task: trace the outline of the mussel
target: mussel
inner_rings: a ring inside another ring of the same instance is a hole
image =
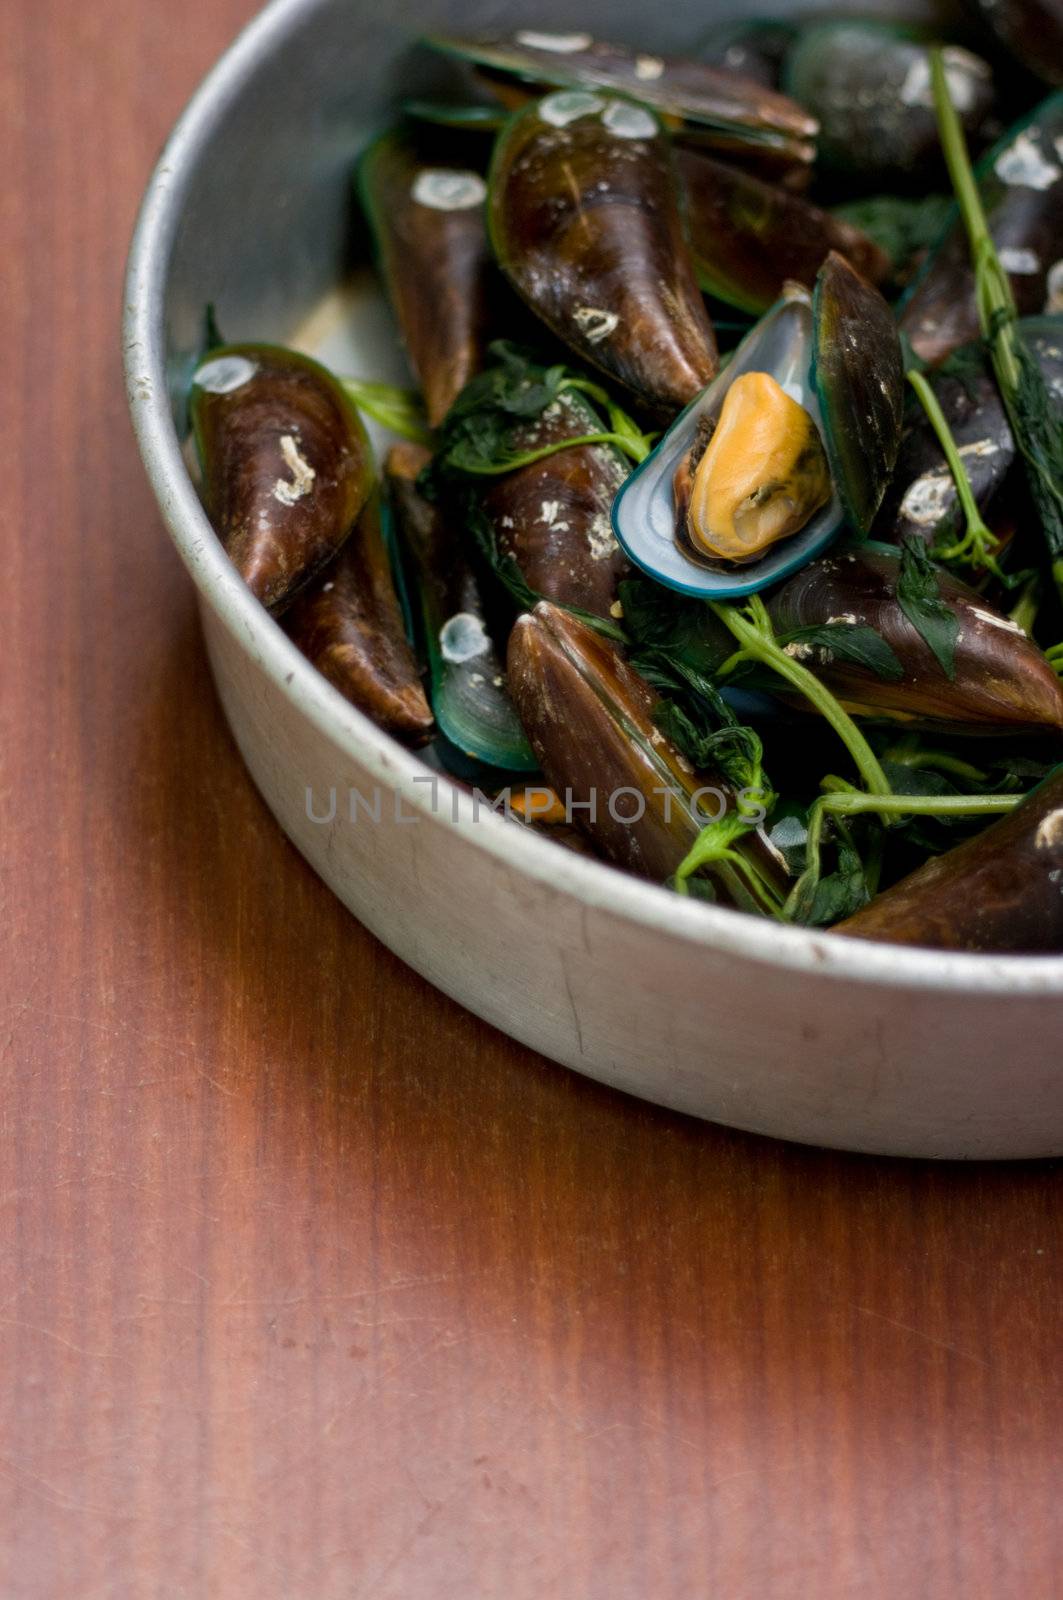
[[[603,618],[615,613],[618,585],[631,569],[614,536],[609,512],[628,471],[624,459],[610,445],[592,444],[565,449],[485,482],[477,501],[502,556],[514,560],[528,586],[540,596]],[[599,421],[578,391],[564,390],[536,417],[517,425],[510,439],[514,451],[534,449],[599,431]]]
[[[1063,257],[1063,90],[1045,99],[1030,116],[1012,128],[980,162],[976,173],[982,203],[1000,262],[1008,275],[1020,316],[1041,314],[1051,294],[1051,283],[1059,279],[1058,263]],[[927,363],[937,363],[955,349],[979,337],[980,329],[968,240],[962,221],[957,216],[930,254],[904,301],[899,324],[917,354]]]
[[[817,122],[798,105],[759,83],[700,61],[642,50],[597,40],[583,30],[561,33],[522,30],[510,35],[496,34],[470,38],[436,35],[426,41],[433,47],[474,65],[500,85],[516,82],[538,86],[600,90],[627,95],[650,106],[672,126],[681,128],[710,146],[771,158],[780,166],[807,165],[813,157]]]
[[[232,562],[256,598],[276,614],[340,551],[369,496],[373,474],[369,445],[358,413],[333,375],[306,355],[268,344],[230,344],[210,350],[194,373],[189,408],[203,479],[204,498],[210,519]]]
[[[817,629],[816,642],[794,641],[785,647],[810,667],[853,714],[961,733],[1051,733],[1063,733],[1063,685],[1043,654],[1018,624],[998,612],[979,595],[943,571],[937,573],[936,596],[956,618],[952,677],[947,674],[923,636],[903,610],[897,590],[901,567],[897,552],[884,546],[864,544],[834,553],[803,568],[771,598],[768,608],[777,636],[784,638],[808,629]],[[885,677],[843,650],[846,629],[872,629],[890,648],[900,671]],[[838,629],[838,648],[823,640],[822,629]]]
[[[777,18],[753,17],[713,27],[698,51],[699,58],[708,64],[776,91],[780,89],[784,61],[796,38],[798,30],[797,24]]]
[[[1063,768],[1057,768],[1011,812],[947,853],[933,857],[847,920],[837,923],[834,931],[852,937],[943,949],[1037,954],[1063,951]]]
[[[686,410],[624,486],[614,505],[613,520],[619,542],[637,566],[673,589],[706,596],[739,596],[766,588],[820,553],[838,533],[845,516],[858,531],[866,531],[876,512],[899,447],[903,401],[903,373],[896,331],[886,302],[840,257],[832,252],[818,274],[814,299],[800,286],[788,285],[783,299],[747,336],[717,380]],[[713,486],[720,490],[717,503],[733,511],[725,526],[709,514]]]
[[[692,151],[676,151],[676,164],[684,198],[687,227],[694,264],[702,290],[725,303],[760,315],[779,298],[788,279],[810,287],[831,249],[843,255],[862,276],[878,286],[890,272],[889,258],[864,232],[807,201],[735,167]]]
[[[787,92],[819,120],[818,161],[824,168],[860,181],[865,188],[925,176],[928,169],[940,172],[942,164],[931,91],[929,57],[925,43],[894,26],[855,18],[813,24],[803,30],[786,60],[783,79]],[[993,76],[987,63],[966,49],[948,45],[943,55],[951,95],[969,136],[976,135],[994,104]]]
[[[488,337],[496,271],[484,224],[485,179],[479,171],[427,158],[425,140],[403,130],[379,138],[363,156],[359,169],[360,194],[374,234],[381,273],[397,317],[409,357],[424,393],[429,425],[438,426],[458,393],[481,366]]]
[[[1012,434],[982,341],[955,352],[953,360],[926,375],[957,445],[978,507],[985,516],[996,515],[1016,452]],[[934,430],[914,393],[896,468],[874,526],[874,536],[881,541],[899,544],[907,537],[917,536],[931,545],[950,545],[962,535],[963,514],[954,480]],[[1063,403],[1063,318],[1024,318],[1019,326],[1024,339],[1040,367],[1052,393]]]
[[[401,742],[415,747],[426,743],[433,733],[433,720],[406,633],[381,527],[380,491],[373,492],[337,559],[298,596],[285,615],[284,628],[306,657],[348,700]]]
[[[544,603],[518,618],[509,640],[509,684],[526,730],[548,781],[570,810],[574,822],[611,861],[649,879],[664,880],[676,871],[703,826],[740,804],[754,806],[762,796],[736,796],[731,785],[718,773],[696,773],[653,721],[658,696],[623,657],[617,646],[557,607]],[[759,880],[778,890],[786,876],[780,862],[758,829],[742,838],[734,848],[751,860]],[[721,861],[712,868],[713,887],[719,900],[749,909],[759,909],[746,879],[729,862]]]
[[[489,226],[498,261],[518,292],[549,327],[587,362],[617,382],[649,410],[671,416],[710,380],[717,367],[715,340],[695,278],[681,222],[669,149],[657,119],[643,105],[586,91],[555,92],[516,115],[499,137],[489,177]]]
[[[534,771],[537,765],[506,687],[504,669],[491,635],[480,586],[462,545],[439,505],[426,499],[418,490],[417,479],[430,458],[429,452],[411,443],[393,446],[385,462],[385,475],[402,552],[408,558],[413,598],[426,657],[432,707],[440,733],[463,755],[489,768],[518,773]]]
[[[1057,0],[970,0],[986,24],[1022,64],[1049,84],[1063,85],[1063,16]]]

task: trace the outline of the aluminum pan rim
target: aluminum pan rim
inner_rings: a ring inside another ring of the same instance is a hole
[[[352,706],[317,673],[237,577],[211,527],[185,468],[166,393],[164,304],[171,253],[190,178],[225,109],[255,71],[306,18],[334,0],[272,0],[242,32],[204,78],[173,129],[147,187],[131,243],[124,290],[123,355],[131,417],[145,469],[171,536],[200,593],[246,647],[274,684],[317,729],[388,789],[402,785],[405,803],[430,815],[431,798],[411,779],[424,771],[422,764]],[[440,826],[476,827],[478,846],[517,872],[640,927],[771,966],[892,988],[1017,996],[1063,996],[1063,956],[990,955],[894,947],[763,921],[685,899],[593,860],[560,849],[549,841],[491,814],[474,818],[471,799],[460,793],[457,824],[435,816]]]

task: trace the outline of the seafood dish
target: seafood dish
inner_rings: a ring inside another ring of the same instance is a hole
[[[1048,7],[995,0],[961,37],[855,18],[749,19],[712,30],[681,56],[576,30],[430,36],[416,46],[435,65],[436,97],[406,100],[350,163],[359,223],[410,372],[407,385],[353,378],[295,347],[225,338],[210,307],[187,387],[188,445],[205,509],[239,577],[334,689],[438,773],[482,798],[495,815],[684,896],[858,940],[996,953],[1063,952],[1063,93]]]

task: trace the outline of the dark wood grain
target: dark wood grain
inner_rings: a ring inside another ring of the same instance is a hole
[[[213,699],[187,584],[153,510],[125,417],[117,336],[122,258],[139,192],[160,139],[197,76],[251,8],[244,0],[17,1],[0,27],[3,602],[0,1253],[0,1597],[12,1600],[765,1600],[1052,1596],[1063,1564],[1060,1530],[1060,1168],[939,1168],[802,1151],[702,1126],[610,1094],[511,1045],[426,987],[353,923],[280,836],[243,773]]]

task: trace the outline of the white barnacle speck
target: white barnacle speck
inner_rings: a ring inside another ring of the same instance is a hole
[[[554,500],[545,500],[541,504],[540,513],[538,520],[548,526],[552,526],[556,523],[561,507],[561,502]]]
[[[1042,191],[1051,187],[1061,177],[1061,168],[1049,160],[1039,147],[1037,129],[1020,132],[1011,144],[995,160],[994,169],[998,177],[1008,186],[1020,186]]]
[[[784,653],[799,661],[810,658],[814,653],[813,645],[800,641],[792,641],[784,647]]]
[[[955,485],[950,470],[946,467],[928,471],[914,480],[903,496],[900,507],[901,516],[920,526],[934,527],[943,517],[956,495]]]
[[[202,364],[194,374],[193,383],[207,393],[222,394],[229,393],[245,385],[254,375],[257,370],[257,364],[246,357],[232,355],[217,357]]]
[[[1063,844],[1063,808],[1057,808],[1047,814],[1041,821],[1036,831],[1034,841],[1035,848],[1042,850],[1055,849]]]
[[[577,53],[587,50],[593,43],[593,36],[586,32],[558,33],[543,32],[532,30],[522,30],[515,35],[516,43],[527,48],[561,54]]]
[[[616,599],[610,606],[609,610],[610,616],[618,620],[623,618],[624,614],[622,602]]]
[[[503,515],[500,519],[500,526],[504,528],[510,529],[514,527],[514,519],[508,515]]]
[[[503,674],[497,674],[492,679],[492,683],[495,688],[501,688],[505,682]]]
[[[1038,273],[1041,267],[1040,259],[1034,251],[1024,248],[1004,246],[998,249],[998,256],[1001,264],[1006,272],[1017,275],[1032,275]]]
[[[652,114],[643,107],[619,100],[610,100],[602,114],[602,122],[616,137],[633,140],[653,138],[657,132],[657,123]]]
[[[292,476],[290,480],[278,477],[273,488],[273,498],[289,507],[310,492],[316,476],[315,471],[300,453],[295,437],[286,433],[281,437],[280,448],[283,459]]]
[[[854,626],[858,625],[858,620],[854,612],[845,612],[828,618],[828,625],[847,625]]]
[[[598,561],[610,556],[616,551],[616,545],[608,513],[599,512],[592,519],[587,530],[587,545],[592,560]]]
[[[418,173],[411,187],[411,197],[415,203],[435,210],[452,211],[470,209],[483,203],[486,196],[486,184],[480,175],[472,171],[442,168],[425,168]]]
[[[454,664],[464,663],[488,652],[492,646],[481,619],[473,613],[459,612],[447,619],[439,630],[439,644],[442,656],[446,662]]]
[[[970,606],[971,614],[986,624],[1025,638],[1025,630],[1012,619],[987,611],[976,606]]]
[[[664,73],[664,63],[659,57],[647,54],[636,55],[635,64],[635,75],[641,81],[647,82],[659,79]]]
[[[561,128],[582,117],[596,113],[603,108],[604,102],[600,97],[586,91],[558,91],[546,97],[539,103],[538,110],[539,117],[550,125]]]
[[[473,672],[469,674],[468,682],[473,686],[477,687],[482,686],[485,681],[484,674],[477,672]]]
[[[962,48],[948,46],[942,53],[946,79],[952,101],[956,109],[961,113],[970,109],[974,103],[977,83],[986,81],[990,76],[990,68],[981,58]],[[911,64],[899,92],[900,101],[906,105],[932,108],[934,104],[930,74],[929,56],[922,51]]]
[[[322,592],[327,593],[332,591],[334,587],[334,581],[328,581],[322,585]]]
[[[1063,258],[1053,263],[1046,276],[1046,300],[1044,310],[1046,314],[1057,314],[1063,312]]]
[[[590,344],[597,344],[614,332],[620,321],[618,314],[605,309],[583,305],[575,308],[573,318],[579,331]]]

